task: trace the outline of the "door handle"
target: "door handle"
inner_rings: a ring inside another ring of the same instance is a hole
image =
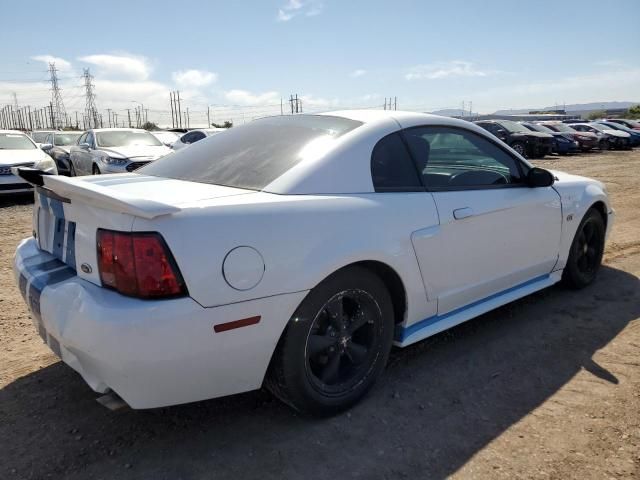
[[[454,209],[453,214],[454,218],[458,220],[466,218],[474,215],[473,209],[469,207],[465,207],[465,208]]]

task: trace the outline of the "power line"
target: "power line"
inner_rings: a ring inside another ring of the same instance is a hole
[[[94,86],[92,82],[93,78],[88,67],[87,69],[83,69],[83,73],[85,92],[86,101],[85,102],[85,113],[89,127],[90,128],[96,128],[99,126],[97,109],[95,103],[95,95],[93,91]]]
[[[54,128],[57,129],[62,129],[67,122],[66,113],[63,100],[61,94],[61,89],[59,88],[58,81],[57,70],[54,61],[49,64],[50,79],[52,87],[51,89],[52,93],[52,99],[51,103],[53,108],[53,113],[52,113]]]

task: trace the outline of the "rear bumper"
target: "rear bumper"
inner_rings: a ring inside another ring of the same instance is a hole
[[[273,352],[286,323],[307,292],[293,293],[205,309],[191,298],[151,301],[130,298],[97,286],[76,276],[74,271],[52,256],[39,250],[34,239],[25,239],[17,248],[14,263],[15,277],[38,330],[45,341],[60,358],[80,374],[93,390],[102,393],[112,389],[134,408],[152,408],[189,402],[252,390],[260,387]],[[215,325],[260,315],[260,323],[222,332],[214,332]]]

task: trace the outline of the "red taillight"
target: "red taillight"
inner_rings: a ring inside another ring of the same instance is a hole
[[[97,243],[98,263],[101,281],[104,286],[115,290],[125,295],[143,298],[165,298],[186,295],[186,287],[173,257],[162,237],[157,233],[126,233],[99,229],[97,233]]]

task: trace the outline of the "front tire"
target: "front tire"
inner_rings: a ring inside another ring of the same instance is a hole
[[[267,376],[266,386],[279,398],[297,410],[317,416],[331,415],[347,409],[359,401],[373,385],[385,367],[393,341],[394,317],[390,295],[380,278],[363,267],[352,266],[335,273],[316,286],[307,296],[294,314],[278,345]]]
[[[605,236],[605,226],[604,221],[600,213],[592,207],[585,215],[578,228],[570,249],[569,256],[563,272],[562,280],[565,285],[571,288],[578,289],[585,287],[594,281],[600,267],[604,250]]]
[[[97,165],[93,164],[92,169],[92,174],[95,175],[100,175],[101,173],[99,167]]]
[[[74,177],[77,176],[74,165],[73,164],[70,160],[69,162],[69,175],[70,177]]]

